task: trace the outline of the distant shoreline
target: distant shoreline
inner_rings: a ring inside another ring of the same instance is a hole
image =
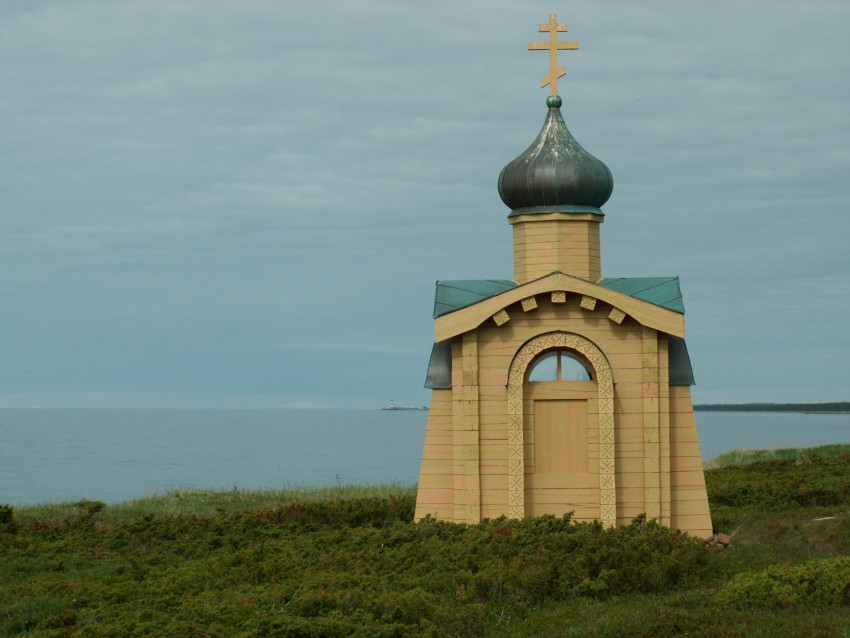
[[[836,402],[834,403],[755,403],[733,404],[700,404],[694,405],[694,411],[711,412],[765,412],[788,413],[829,414],[845,414],[850,413],[850,402]]]

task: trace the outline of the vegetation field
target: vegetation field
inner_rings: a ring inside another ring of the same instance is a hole
[[[786,460],[792,460],[799,464],[804,464],[814,457],[833,457],[850,454],[850,444],[829,444],[810,448],[793,448],[752,450],[738,449],[724,453],[704,463],[705,469],[713,469],[737,465],[746,465],[761,461]]]
[[[33,508],[0,507],[0,636],[289,636],[293,637],[514,636],[707,636],[711,637],[850,636],[850,448],[827,455],[813,451],[765,454],[776,459],[726,465],[706,472],[715,530],[732,536],[729,548],[711,546],[641,518],[616,530],[549,517],[513,521],[500,519],[469,526],[427,520],[413,524],[414,489],[397,486],[249,493],[171,493],[161,497],[112,506],[90,501]]]

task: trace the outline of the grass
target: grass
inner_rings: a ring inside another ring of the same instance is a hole
[[[850,444],[833,444],[807,448],[794,448],[750,450],[738,449],[727,452],[704,463],[705,469],[713,469],[738,465],[744,465],[761,461],[786,460],[794,460],[803,463],[813,457],[835,457],[844,454],[850,454]]]
[[[163,494],[104,506],[99,509],[97,521],[104,524],[129,523],[152,516],[156,518],[182,516],[208,517],[220,514],[233,514],[249,511],[272,509],[282,504],[301,503],[335,502],[367,498],[386,498],[391,495],[415,497],[416,487],[390,483],[373,485],[345,485],[329,487],[296,487],[279,490],[235,490],[221,492],[211,491],[173,490]],[[65,521],[79,516],[80,508],[87,507],[93,502],[81,501],[33,505],[15,508],[15,516],[19,521],[42,520]]]
[[[826,455],[806,449],[804,462],[799,451],[769,451],[705,472],[716,530],[733,535],[732,547],[719,550],[640,518],[631,525],[614,529],[547,517],[519,521],[495,520],[468,527],[429,520],[413,524],[414,488],[398,486],[285,490],[278,492],[180,492],[111,506],[90,502],[13,509],[0,507],[0,636],[464,636],[523,637],[708,636],[713,637],[850,636],[850,454]]]

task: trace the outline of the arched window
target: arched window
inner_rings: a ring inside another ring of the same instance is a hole
[[[592,375],[587,365],[581,357],[571,351],[563,349],[559,349],[543,353],[530,367],[527,378],[528,382],[549,381],[585,381],[592,380]]]

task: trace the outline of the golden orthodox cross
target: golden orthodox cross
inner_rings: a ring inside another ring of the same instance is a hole
[[[558,42],[557,37],[558,32],[567,32],[568,28],[566,23],[558,24],[556,14],[549,14],[549,24],[539,24],[539,32],[549,32],[549,42],[529,42],[528,50],[548,50],[550,59],[550,71],[541,81],[541,88],[550,85],[550,95],[558,95],[558,79],[566,74],[566,67],[558,67],[557,50],[575,50],[579,48],[577,42]]]

